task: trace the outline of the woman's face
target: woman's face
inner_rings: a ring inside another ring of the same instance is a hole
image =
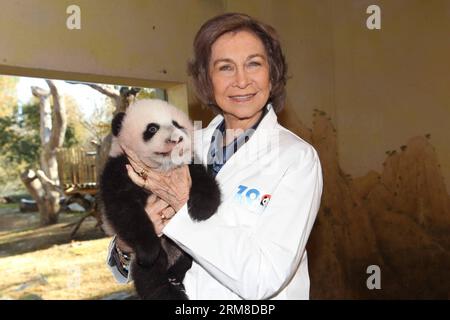
[[[265,48],[261,40],[253,33],[249,31],[242,30],[237,32],[230,32],[225,34],[220,37],[213,43],[209,68],[210,77],[212,82],[214,95],[216,103],[223,112],[225,119],[231,122],[242,120],[251,125],[259,119],[259,116],[269,97],[271,88],[269,73],[269,64]]]

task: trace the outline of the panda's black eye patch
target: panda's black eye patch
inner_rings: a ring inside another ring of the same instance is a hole
[[[172,121],[172,124],[177,128],[182,130],[185,128],[183,127],[175,121]]]
[[[149,141],[159,129],[161,127],[157,124],[155,123],[151,123],[147,125],[146,129],[143,134],[143,137],[144,141]]]

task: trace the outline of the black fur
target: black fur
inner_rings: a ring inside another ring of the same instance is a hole
[[[112,131],[112,134],[117,137],[121,129],[123,119],[125,115],[124,111],[116,114],[112,121],[111,127]]]
[[[199,164],[191,164],[189,167],[190,175],[192,180],[192,184],[189,196],[188,205],[188,209],[192,218],[198,221],[205,220],[211,217],[212,213],[216,211],[221,201],[221,195],[216,181],[203,165]],[[198,160],[193,163],[200,163]]]
[[[172,121],[172,123],[176,128],[180,129],[184,129],[182,126],[175,121]]]
[[[159,125],[154,123],[149,123],[151,124],[148,124],[146,129],[143,134],[143,140],[145,141],[149,141],[156,133],[159,129],[160,127]]]
[[[109,157],[106,163],[100,179],[100,197],[103,203],[105,216],[120,239],[133,248],[135,255],[131,267],[131,276],[140,299],[189,299],[186,295],[179,284],[183,281],[186,271],[191,267],[192,258],[182,251],[175,243],[165,236],[157,237],[153,226],[144,209],[150,193],[134,184],[128,176],[125,165],[129,163],[125,155],[121,155],[117,157]],[[220,190],[216,182],[203,165],[198,164],[189,165],[192,182],[188,204],[188,212],[192,219],[198,221],[206,220],[216,212],[221,200]],[[120,125],[123,115],[116,115],[115,119],[120,116],[120,121],[113,121],[112,126],[120,129]]]

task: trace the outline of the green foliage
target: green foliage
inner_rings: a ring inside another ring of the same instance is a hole
[[[11,165],[16,166],[23,163],[30,164],[34,163],[38,160],[40,148],[39,125],[39,106],[35,104],[24,105],[22,116],[18,117],[17,115],[7,116],[0,118],[0,132],[3,132],[0,136],[0,147],[2,150],[2,155]]]
[[[79,143],[78,138],[77,139],[75,128],[69,125],[68,125],[66,130],[65,135],[63,147],[65,148],[69,148],[74,146],[78,144]]]
[[[0,117],[0,147],[2,151],[0,155],[1,170],[0,171],[0,192],[6,193],[19,188],[21,184],[18,178],[19,173],[27,167],[36,167],[38,166],[41,149],[40,130],[40,121],[39,104],[36,102],[22,106],[22,111],[19,116],[17,105],[13,116],[6,116]],[[68,125],[65,135],[64,147],[72,147],[78,143],[74,128]]]
[[[147,99],[145,98],[152,99],[159,99],[168,101],[167,100],[167,95],[166,91],[162,89],[152,88],[140,88],[140,90],[136,97],[138,99]]]
[[[3,134],[0,137],[0,146],[3,152],[2,155],[7,157],[8,161],[18,164],[25,162],[28,165],[37,164],[41,149],[40,132],[40,121],[39,104],[35,103],[30,103],[22,107],[21,115],[16,114],[13,116],[0,118],[0,130]],[[78,143],[74,128],[68,124],[65,135],[64,147],[72,147]]]
[[[0,117],[11,116],[17,103],[17,97],[16,88],[19,81],[19,77],[5,76],[0,76]]]

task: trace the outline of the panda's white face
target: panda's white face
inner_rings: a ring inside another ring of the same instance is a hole
[[[144,99],[137,101],[128,107],[124,117],[118,137],[119,143],[124,145],[134,151],[139,157],[143,161],[149,166],[157,170],[166,171],[185,163],[190,163],[192,156],[192,141],[193,127],[191,122],[185,113],[173,106],[162,100]]]

